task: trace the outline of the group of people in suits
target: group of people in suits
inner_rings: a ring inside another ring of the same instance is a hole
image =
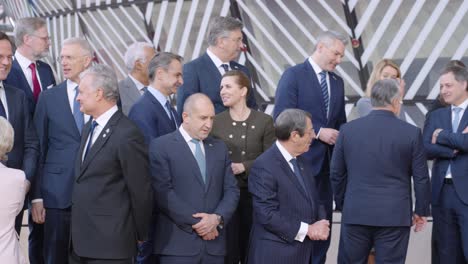
[[[4,217],[12,220],[22,210],[25,193],[30,214],[29,263],[325,263],[330,243],[333,199],[342,215],[338,263],[366,263],[371,247],[375,248],[377,262],[404,263],[412,224],[418,232],[425,226],[429,214],[430,184],[426,159],[434,159],[432,197],[435,237],[440,259],[463,263],[468,255],[465,226],[466,200],[462,188],[467,170],[465,156],[468,119],[464,113],[468,103],[467,71],[461,67],[449,67],[441,74],[441,96],[449,106],[433,111],[428,115],[423,135],[419,129],[398,119],[405,87],[399,69],[392,61],[384,60],[376,65],[367,89],[367,97],[357,104],[363,118],[346,123],[343,79],[333,72],[342,60],[348,39],[337,32],[327,31],[319,35],[311,56],[303,63],[288,68],[282,75],[277,88],[273,118],[258,111],[248,69],[234,61],[243,48],[242,21],[228,17],[215,17],[209,25],[206,54],[186,64],[181,56],[168,52],[156,52],[151,44],[133,43],[124,56],[129,76],[118,84],[114,70],[104,65],[93,65],[93,50],[84,38],[70,38],[63,41],[59,60],[65,80],[57,86],[50,67],[39,59],[46,55],[50,44],[46,24],[41,18],[27,18],[19,20],[15,29],[17,48],[15,56],[8,36],[0,32],[0,140],[0,161],[8,152],[8,160],[0,164],[0,172],[11,187],[4,192],[16,192],[1,204],[9,204]],[[9,247],[0,253],[0,260],[23,264],[12,221],[6,221],[4,233]],[[412,209],[411,180],[414,184],[416,207]],[[177,99],[177,109],[172,105],[174,95]]]

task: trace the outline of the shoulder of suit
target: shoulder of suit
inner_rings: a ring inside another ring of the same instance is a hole
[[[343,81],[343,80],[339,75],[334,72],[329,72],[330,77],[335,79],[338,80]]]
[[[55,94],[59,92],[59,89],[65,89],[67,88],[67,84],[66,80],[56,85],[51,88],[45,90],[40,93],[45,95],[48,94]]]
[[[51,66],[47,63],[41,60],[37,60],[36,63],[37,66],[40,67],[45,67],[51,69]]]

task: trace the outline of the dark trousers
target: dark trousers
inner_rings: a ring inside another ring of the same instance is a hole
[[[325,160],[321,172],[315,178],[319,198],[323,203],[327,218],[330,222],[330,233],[328,239],[323,241],[314,241],[314,246],[313,253],[312,264],[324,264],[326,261],[327,252],[329,248],[331,240],[332,225],[333,207],[333,194],[331,186],[329,168],[329,163]]]
[[[225,258],[225,264],[238,264],[239,262],[244,263],[247,256],[250,231],[252,226],[252,199],[251,195],[246,188],[240,188],[240,198],[238,206],[226,228],[227,254]]]
[[[432,207],[434,220],[433,225],[435,225],[436,233],[435,231],[438,252],[436,253],[439,257],[439,263],[451,263],[455,264],[462,263],[468,263],[468,205],[464,204],[459,198],[453,185],[451,184],[444,184],[439,197],[439,203]]]
[[[29,234],[28,238],[29,246],[28,245],[29,253],[29,258],[30,264],[44,264],[43,246],[44,246],[44,224],[37,224],[33,222],[31,211],[29,211],[28,220]]]
[[[133,258],[125,259],[110,259],[112,260],[106,259],[96,259],[81,257],[76,254],[73,249],[72,249],[69,254],[69,262],[67,263],[74,264],[132,264],[134,263]]]
[[[44,246],[43,251],[44,259],[46,264],[51,264],[60,263],[67,264],[68,262],[69,243],[70,237],[70,222],[71,212],[70,208],[64,209],[58,209],[46,208],[46,216],[44,225]]]
[[[375,257],[376,263],[391,263],[395,264],[399,263],[404,264],[405,262],[409,239],[410,227],[381,227],[360,225],[346,224],[341,225],[342,230],[340,240],[340,245],[338,255],[338,264],[367,264],[369,253],[373,245],[374,246],[376,255]]]
[[[177,256],[159,255],[159,263],[162,264],[224,264],[224,256],[216,256],[210,255],[205,252],[195,256]]]
[[[140,264],[156,264],[157,259],[156,255],[153,255],[154,243],[153,241],[154,233],[156,214],[155,210],[153,210],[152,219],[152,220],[147,241],[144,241],[138,245],[138,251],[135,263]]]

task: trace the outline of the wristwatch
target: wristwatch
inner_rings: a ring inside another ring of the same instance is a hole
[[[217,227],[221,230],[224,228],[224,220],[223,216],[219,215],[215,215],[217,216],[218,223],[219,222]]]

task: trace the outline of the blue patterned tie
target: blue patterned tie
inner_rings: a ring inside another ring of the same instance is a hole
[[[452,121],[452,132],[455,133],[456,133],[459,125],[460,119],[460,114],[463,109],[459,107],[453,107],[452,109],[453,113],[453,117],[454,117]],[[451,165],[449,164],[446,175],[447,174],[451,174]]]
[[[194,155],[199,167],[202,177],[203,181],[206,182],[206,162],[205,157],[201,149],[200,142],[200,140],[196,139],[192,139],[191,142],[195,144],[195,151]]]
[[[224,70],[224,74],[225,73],[229,71],[229,65],[227,64],[221,64],[221,66]]]
[[[78,87],[75,87],[75,92],[73,108],[73,114],[77,128],[78,128],[80,134],[82,133],[82,129],[84,124],[84,116],[82,112],[80,110],[80,105],[78,101],[76,99],[78,95],[79,92]]]
[[[177,128],[177,124],[175,120],[175,118],[172,107],[170,104],[169,100],[167,100],[165,106],[168,112],[170,120],[174,123],[176,128]]]
[[[85,153],[83,159],[84,161],[86,157],[92,145],[92,142],[93,134],[95,127],[99,124],[94,120],[93,120],[90,127],[89,138],[86,148]]]
[[[329,102],[329,98],[328,87],[326,78],[327,72],[325,71],[323,71],[319,73],[321,77],[320,84],[325,106],[325,111],[328,117]]]
[[[303,188],[306,194],[308,194],[307,189],[306,187],[302,176],[298,165],[297,163],[297,159],[296,158],[292,158],[290,161],[290,162],[293,166],[294,169],[294,173],[299,182]]]

